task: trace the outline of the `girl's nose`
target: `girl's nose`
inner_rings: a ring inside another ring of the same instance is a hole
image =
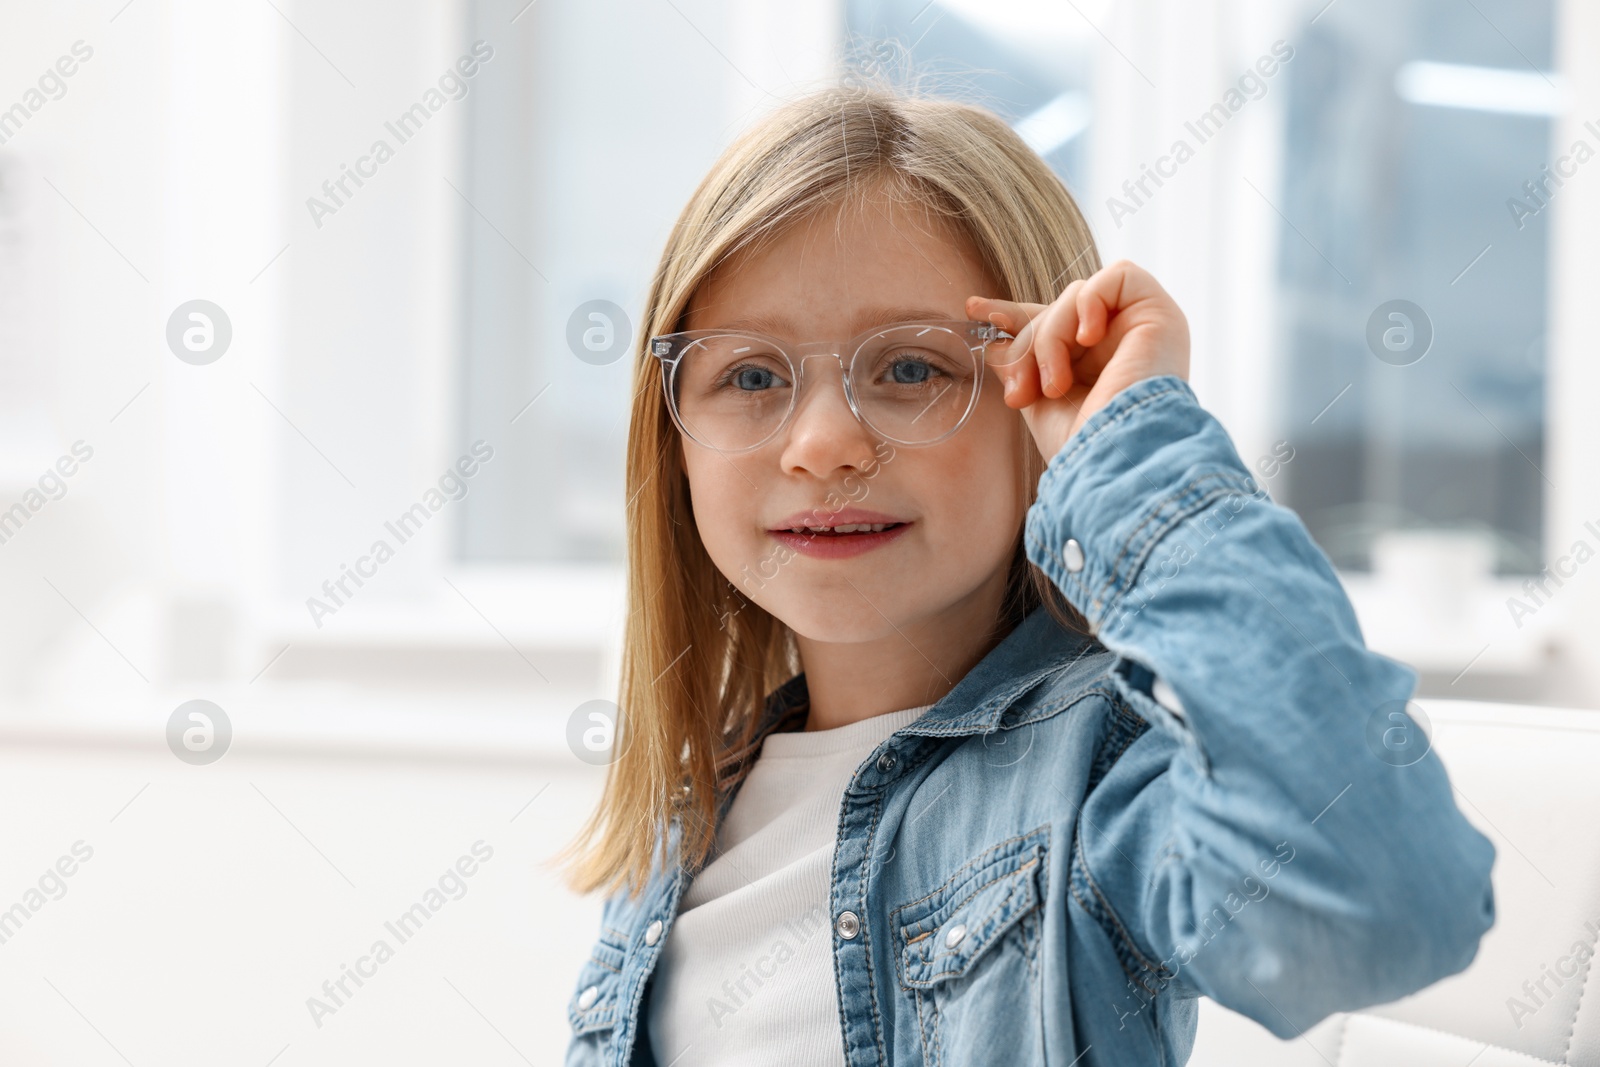
[[[844,391],[844,364],[840,356],[829,354],[801,356],[800,387],[796,409],[787,428],[782,457],[784,470],[803,469],[824,477],[841,467],[858,467],[873,456],[874,435],[855,417]]]

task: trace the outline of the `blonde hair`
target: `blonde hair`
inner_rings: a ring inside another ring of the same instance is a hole
[[[665,406],[658,362],[648,351],[648,337],[678,330],[695,290],[717,266],[829,206],[879,190],[924,207],[970,240],[1004,299],[1048,304],[1072,279],[1089,277],[1101,265],[1087,223],[1059,178],[1000,118],[983,108],[946,100],[910,96],[881,86],[848,84],[822,89],[787,103],[749,128],[726,149],[696,189],[668,237],[643,310],[626,459],[628,600],[614,748],[600,803],[571,843],[547,863],[572,866],[565,880],[579,894],[626,884],[632,897],[647,883],[672,813],[682,814],[681,861],[697,870],[714,844],[718,755],[751,741],[767,695],[802,669],[791,629],[741,596],[712,563],[698,536],[680,463],[681,439]],[[1041,603],[1065,627],[1087,632],[1082,618],[1024,553],[1020,525],[1000,625],[1014,624]],[[1024,500],[1031,505],[1046,463],[1017,417]]]

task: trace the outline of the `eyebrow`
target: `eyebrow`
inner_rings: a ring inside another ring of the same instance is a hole
[[[944,321],[952,318],[948,311],[923,307],[878,307],[864,309],[856,315],[852,323],[852,333],[860,333],[875,326],[907,321],[929,320]],[[755,315],[719,323],[713,329],[754,331],[782,337],[792,337],[797,332],[792,321],[780,315]]]

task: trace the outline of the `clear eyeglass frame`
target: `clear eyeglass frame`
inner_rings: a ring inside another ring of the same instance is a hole
[[[792,421],[804,386],[803,359],[819,355],[831,355],[840,363],[842,388],[852,414],[868,430],[887,441],[907,447],[923,447],[943,442],[964,426],[980,399],[989,345],[1012,341],[1016,335],[995,324],[973,320],[927,320],[902,321],[875,326],[844,342],[832,341],[791,342],[758,331],[717,329],[682,331],[650,337],[647,350],[661,362],[663,396],[673,421],[683,434],[698,445],[726,454],[743,454],[763,447],[781,435]],[[888,331],[910,328],[929,328],[949,331],[963,338],[975,362],[975,384],[969,402],[954,425],[935,438],[919,441],[902,440],[877,427],[864,414],[852,383],[856,358],[871,341]],[[714,337],[744,338],[772,347],[789,365],[797,385],[790,393],[788,406],[781,419],[763,439],[742,448],[721,448],[698,437],[680,415],[673,381],[684,357],[695,343]]]

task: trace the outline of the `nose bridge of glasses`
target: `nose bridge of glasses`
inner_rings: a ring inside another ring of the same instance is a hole
[[[838,394],[830,399],[823,399],[824,408],[837,402],[855,422],[859,420],[848,379],[849,357],[845,344],[837,341],[814,341],[792,346],[790,356],[795,368],[798,394],[789,417],[793,420],[801,417],[804,412],[814,410],[820,394]],[[825,369],[831,364],[837,367],[837,384],[833,387],[817,388],[816,372],[806,375],[807,362],[818,358],[822,359],[822,365]]]
[[[828,366],[827,361],[831,359],[838,368],[841,381],[847,377],[849,368],[848,355],[843,344],[839,342],[817,341],[793,346],[790,351],[791,357],[797,376],[806,377],[808,361],[821,359],[824,369]],[[815,377],[817,372],[813,369],[810,376]]]
[[[850,402],[850,364],[838,342],[815,341],[805,346],[798,346],[789,354],[794,362],[798,391],[794,405],[798,407],[808,405],[816,399],[817,392],[835,392],[831,389],[818,389],[818,370],[811,368],[811,373],[806,375],[806,363],[821,360],[822,378],[832,378],[832,374],[826,372],[833,366],[838,367],[838,398],[853,410],[854,406]],[[801,349],[812,349],[808,353]]]

